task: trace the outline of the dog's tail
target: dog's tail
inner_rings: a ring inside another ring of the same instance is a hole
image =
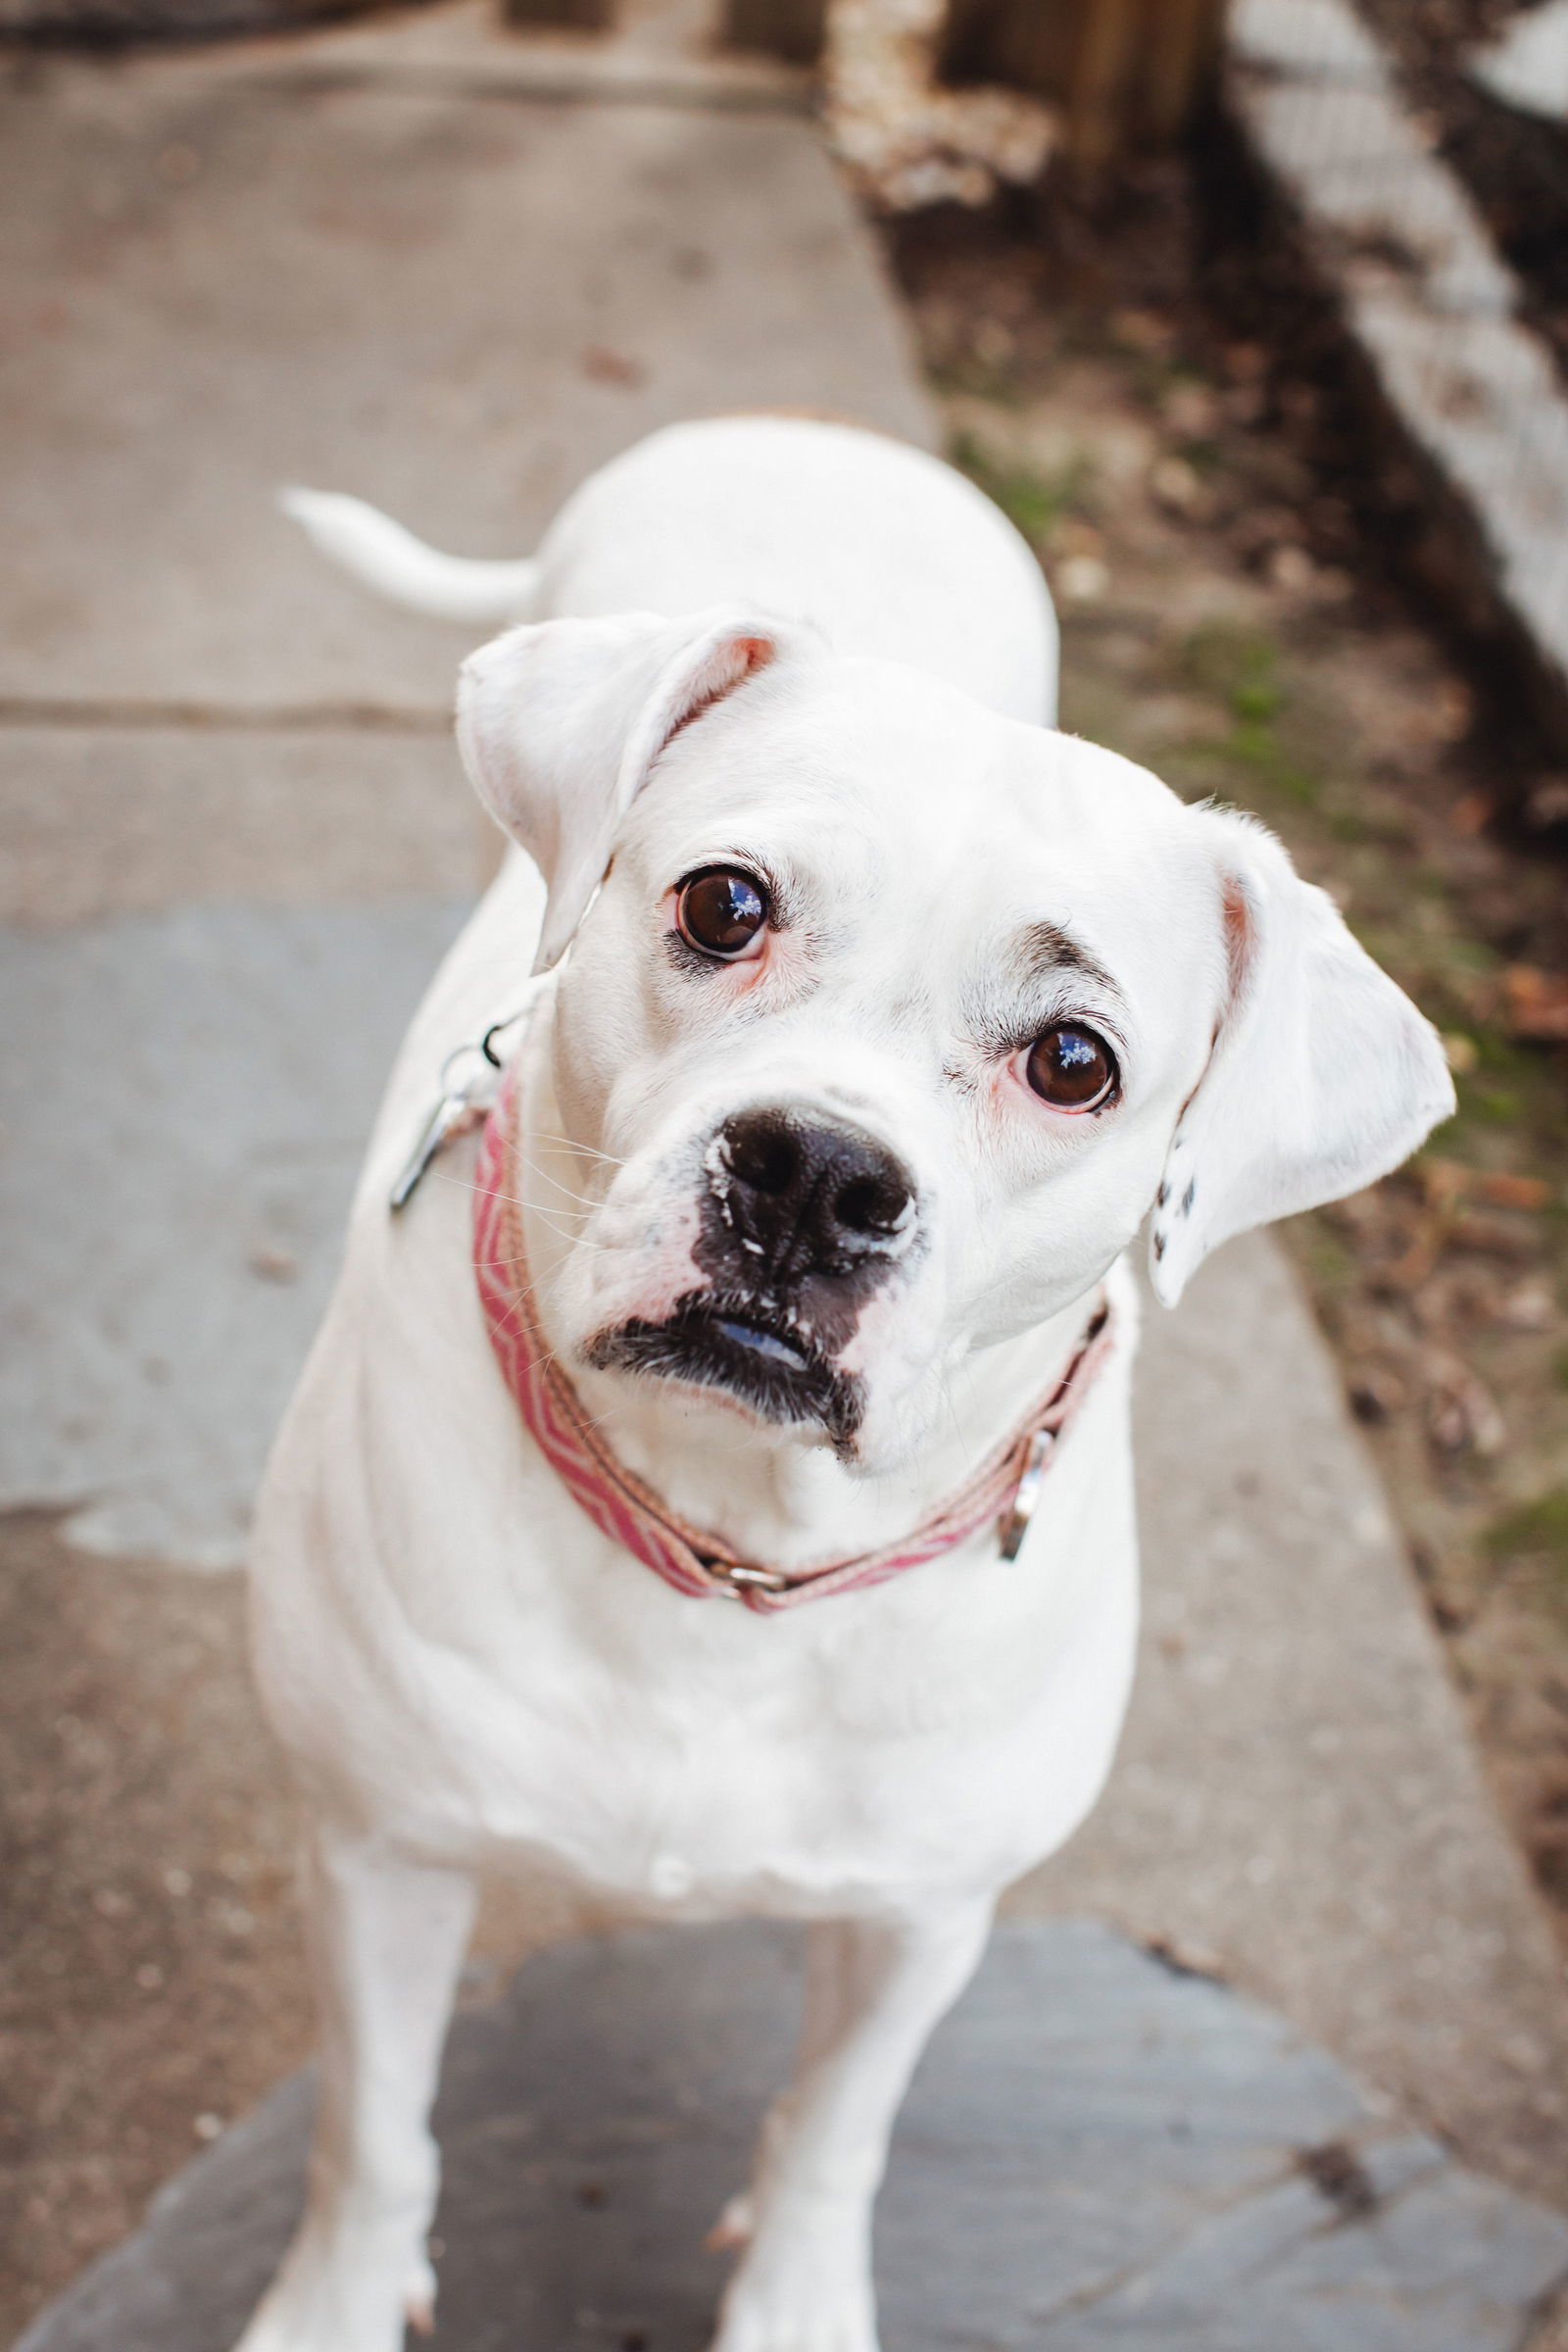
[[[539,576],[534,560],[485,561],[454,557],[430,548],[386,514],[353,496],[290,487],[279,494],[282,509],[302,525],[318,548],[353,575],[393,603],[423,612],[470,622],[528,618]]]

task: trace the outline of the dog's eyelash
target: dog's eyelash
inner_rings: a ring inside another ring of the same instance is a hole
[[[800,888],[775,869],[768,859],[745,849],[719,847],[686,862],[678,875],[671,878],[669,889],[678,889],[681,879],[707,869],[731,870],[750,876],[760,888],[768,908],[768,929],[773,931],[797,929],[803,914]]]
[[[1121,1064],[1126,1060],[1126,1041],[1117,1023],[1100,1010],[1088,1010],[1067,1004],[1049,1006],[1021,1021],[989,1029],[977,1040],[984,1054],[991,1059],[1005,1060],[1033,1046],[1048,1030],[1059,1027],[1080,1027],[1103,1038]]]
[[[677,971],[690,976],[706,976],[733,968],[722,960],[703,954],[692,946],[677,929],[672,927],[664,933],[663,944],[667,959]]]

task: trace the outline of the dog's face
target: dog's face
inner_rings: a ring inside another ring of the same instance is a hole
[[[568,1358],[739,1409],[878,1471],[911,1455],[945,1410],[945,1388],[963,1356],[1071,1306],[1124,1250],[1155,1199],[1155,1285],[1172,1298],[1207,1246],[1246,1225],[1351,1188],[1399,1159],[1452,1102],[1440,1051],[1426,1026],[1257,827],[1182,804],[1152,776],[1107,753],[998,716],[916,671],[833,657],[803,632],[711,616],[696,621],[560,622],[510,632],[466,668],[460,724],[466,760],[488,802],[538,858],[552,886],[544,956],[572,941],[553,1026],[557,1098],[572,1155],[569,1196],[545,1164],[539,1205],[569,1235],[547,1302],[555,1339]]]

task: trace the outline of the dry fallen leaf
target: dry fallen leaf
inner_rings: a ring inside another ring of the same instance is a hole
[[[1449,822],[1455,831],[1467,837],[1478,835],[1491,820],[1494,811],[1492,797],[1483,791],[1476,789],[1465,792],[1454,802],[1449,810]]]
[[[1525,1210],[1537,1210],[1546,1207],[1550,1199],[1550,1187],[1544,1179],[1503,1171],[1486,1171],[1475,1174],[1472,1189],[1475,1198],[1493,1206]]]
[[[1532,965],[1518,964],[1508,967],[1503,977],[1505,1012],[1511,1034],[1522,1041],[1548,1043],[1568,1041],[1568,976],[1544,971]]]
[[[592,380],[631,388],[643,383],[647,370],[636,359],[608,347],[595,345],[583,350],[580,362],[583,373]]]
[[[1429,1441],[1437,1451],[1450,1454],[1470,1450],[1485,1457],[1498,1453],[1505,1443],[1505,1431],[1499,1411],[1489,1391],[1470,1369],[1456,1358],[1434,1352],[1426,1366],[1430,1384],[1426,1403],[1426,1418]]]

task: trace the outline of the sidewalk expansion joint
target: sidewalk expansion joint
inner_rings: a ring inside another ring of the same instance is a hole
[[[424,67],[402,70],[329,63],[304,65],[247,75],[247,86],[284,96],[335,92],[564,105],[604,105],[715,113],[762,114],[804,118],[817,112],[817,98],[808,81],[784,85],[658,74],[633,74],[549,66],[483,74]]]
[[[453,729],[453,712],[442,707],[392,706],[342,701],[258,706],[212,704],[181,700],[107,699],[82,700],[0,695],[0,729],[44,729],[113,731],[192,731],[259,733],[375,733],[445,738]]]

